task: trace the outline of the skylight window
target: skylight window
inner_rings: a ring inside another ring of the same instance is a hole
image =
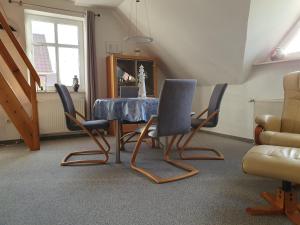
[[[297,21],[283,39],[270,55],[270,59],[273,61],[288,60],[300,59],[300,21]]]
[[[296,34],[294,35],[293,36],[291,40],[287,43],[286,47],[283,48],[283,52],[286,56],[287,55],[294,53],[300,52],[300,30],[298,27]]]

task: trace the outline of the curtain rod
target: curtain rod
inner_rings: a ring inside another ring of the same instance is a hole
[[[53,7],[42,5],[30,3],[26,3],[21,0],[17,1],[19,0],[8,0],[9,3],[14,3],[19,5],[20,6],[26,5],[40,7],[51,9],[63,11],[75,13],[77,13],[81,14],[86,15],[86,13],[81,11],[72,10],[64,9]],[[95,17],[101,17],[101,14],[97,13],[99,14],[95,14]]]

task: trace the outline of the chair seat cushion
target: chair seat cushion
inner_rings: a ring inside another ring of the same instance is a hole
[[[107,129],[109,126],[109,122],[106,120],[89,120],[91,121],[86,121],[82,122],[83,126],[88,129],[90,130],[95,129]]]
[[[261,133],[259,137],[261,144],[267,145],[271,145],[284,146],[300,148],[300,134],[291,133],[277,132],[269,131],[265,131]]]
[[[200,119],[192,118],[191,124],[192,128],[196,129],[197,127],[205,121],[205,119]],[[215,124],[213,122],[209,121],[208,123],[203,126],[205,127],[215,127]]]
[[[242,164],[244,172],[254,175],[272,178],[298,183],[300,183],[300,149],[298,148],[285,147],[268,145],[258,145],[249,150],[243,159],[243,164]]]

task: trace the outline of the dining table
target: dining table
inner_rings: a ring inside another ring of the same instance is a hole
[[[116,154],[115,163],[121,163],[120,150],[120,133],[121,133],[120,129],[122,121],[137,122],[143,121],[147,122],[151,117],[153,115],[157,115],[159,100],[158,98],[150,97],[140,97],[136,98],[113,98],[97,99],[94,104],[93,113],[94,119],[98,120],[102,120],[115,121],[115,128]]]

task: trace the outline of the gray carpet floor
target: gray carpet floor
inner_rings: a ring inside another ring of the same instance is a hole
[[[199,174],[190,178],[176,182],[158,185],[153,183],[143,176],[131,170],[129,166],[130,157],[133,145],[128,145],[126,151],[121,154],[122,164],[114,164],[114,138],[109,138],[112,148],[109,165],[76,167],[60,167],[59,164],[64,155],[74,150],[91,149],[95,148],[91,140],[86,137],[42,141],[40,151],[29,152],[23,144],[0,147],[0,225],[143,225],[259,225],[282,225],[291,223],[283,216],[250,216],[245,213],[245,207],[264,204],[258,194],[263,191],[272,191],[280,185],[280,181],[246,175],[241,171],[241,161],[244,154],[251,148],[251,144],[208,134],[199,134],[195,139],[195,143],[217,148],[225,154],[225,161],[188,161],[200,170]],[[139,161],[143,166],[159,173],[163,176],[178,173],[177,169],[165,164],[161,160],[162,152],[158,149],[152,149],[144,143]]]

